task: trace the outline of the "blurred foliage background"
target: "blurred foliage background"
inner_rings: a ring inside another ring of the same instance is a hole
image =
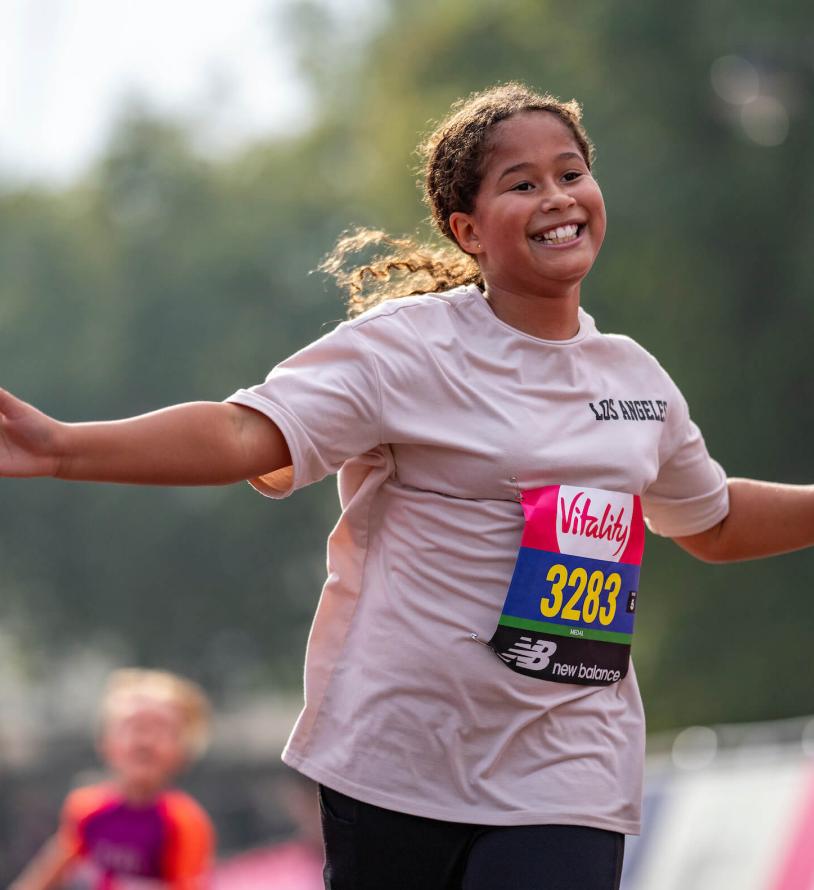
[[[415,144],[456,97],[509,78],[580,101],[598,152],[596,172],[608,205],[609,233],[598,264],[583,287],[583,302],[602,330],[628,333],[656,354],[683,390],[713,454],[731,474],[803,483],[811,478],[814,189],[814,23],[808,3],[786,0],[769,5],[748,0],[553,3],[548,0],[380,0],[374,24],[362,33],[343,27],[332,4],[302,0],[278,22],[296,43],[316,105],[313,127],[295,137],[255,144],[227,160],[204,159],[184,125],[135,106],[126,110],[105,154],[81,180],[62,190],[6,187],[0,194],[0,376],[3,386],[64,420],[115,418],[186,400],[219,399],[262,378],[273,364],[322,333],[345,313],[339,295],[313,270],[343,229],[358,223],[430,237],[416,182]],[[325,538],[339,510],[330,479],[284,503],[271,503],[242,487],[202,490],[129,489],[43,481],[0,482],[0,660],[5,678],[0,688],[56,689],[63,704],[71,668],[94,652],[111,662],[172,667],[203,682],[224,707],[248,691],[299,694],[305,638],[323,577]],[[702,566],[668,542],[648,537],[635,659],[652,730],[694,723],[766,719],[814,712],[810,673],[812,552],[734,566]]]

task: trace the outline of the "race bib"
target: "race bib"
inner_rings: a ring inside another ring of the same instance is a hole
[[[516,672],[550,681],[587,685],[610,685],[627,674],[633,632],[644,538],[644,525],[640,499],[637,495],[583,487],[556,485],[524,491],[521,496],[525,522],[519,554],[497,629],[488,643],[502,660]]]

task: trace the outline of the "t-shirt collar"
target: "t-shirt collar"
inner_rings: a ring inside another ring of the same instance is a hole
[[[573,345],[582,341],[596,331],[596,326],[593,317],[580,306],[578,310],[579,329],[573,337],[560,340],[551,340],[539,338],[515,328],[498,318],[492,310],[484,296],[483,291],[476,285],[468,285],[465,290],[474,297],[476,305],[490,319],[491,323],[522,339],[549,346],[562,347]]]

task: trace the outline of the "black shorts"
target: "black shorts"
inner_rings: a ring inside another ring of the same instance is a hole
[[[624,835],[600,829],[571,825],[493,826],[448,822],[395,812],[364,803],[320,785],[319,794],[326,853],[325,890],[619,890],[624,852]]]

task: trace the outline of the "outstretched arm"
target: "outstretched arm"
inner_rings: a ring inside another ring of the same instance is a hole
[[[673,539],[683,548],[698,558],[710,562],[728,562],[769,556],[792,551],[814,545],[814,485],[791,485],[736,478],[728,480],[731,511],[720,523],[699,534]]]
[[[178,405],[129,419],[94,423],[61,423],[0,389],[0,476],[52,476],[64,479],[164,485],[196,485],[225,484],[260,476],[291,464],[291,458],[285,440],[277,426],[265,416],[249,408],[229,403],[197,402]]]
[[[57,886],[74,858],[73,852],[64,844],[59,836],[55,835],[47,841],[31,861],[20,876],[9,886],[9,890],[49,890]]]

